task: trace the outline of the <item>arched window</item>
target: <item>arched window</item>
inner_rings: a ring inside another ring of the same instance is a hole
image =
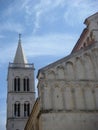
[[[20,103],[18,102],[17,101],[14,105],[14,116],[16,117],[20,117]]]
[[[30,106],[29,102],[25,102],[24,105],[24,117],[28,117],[30,114]]]
[[[23,79],[24,91],[29,91],[29,79],[30,78],[26,77]]]
[[[20,78],[19,77],[15,77],[14,80],[14,91],[20,91]]]

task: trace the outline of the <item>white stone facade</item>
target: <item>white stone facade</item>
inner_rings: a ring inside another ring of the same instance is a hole
[[[41,127],[42,126],[40,130],[49,130],[47,129],[56,130],[68,130],[66,129],[72,130],[76,130],[74,129],[81,130],[97,130],[98,128],[98,123],[97,125],[98,119],[98,68],[97,70],[98,63],[98,41],[95,46],[93,46],[82,52],[79,52],[73,55],[74,56],[69,58],[71,59],[67,61],[66,60],[61,63],[56,65],[56,63],[53,67],[46,69],[49,71],[46,71],[46,70],[42,72],[43,77],[39,81],[38,90],[39,88],[40,105],[42,112],[38,121],[42,123]]]
[[[39,70],[38,75],[38,103],[34,105],[31,115],[26,125],[25,130],[97,130],[98,128],[98,11],[97,13],[92,16],[91,16],[84,21],[87,26],[81,35],[77,43],[73,49],[71,54],[70,55],[59,60]],[[34,111],[36,107],[37,111]],[[33,115],[34,117],[35,120],[33,120]]]

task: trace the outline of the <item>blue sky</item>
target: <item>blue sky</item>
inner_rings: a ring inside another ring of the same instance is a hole
[[[9,62],[13,62],[13,60],[17,46],[18,40],[18,34],[21,33],[22,35],[22,45],[23,47],[28,60],[30,63],[34,63],[36,69],[35,74],[36,75],[39,68],[43,67],[48,64],[53,62],[69,54],[79,37],[82,31],[85,27],[83,23],[85,19],[86,18],[91,15],[97,12],[98,10],[98,0],[0,0],[0,73],[1,71],[0,78],[0,130],[5,130],[6,114],[6,105],[7,83],[6,81],[7,77],[7,71]]]

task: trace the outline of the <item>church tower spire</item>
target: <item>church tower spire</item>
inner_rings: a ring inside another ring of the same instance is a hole
[[[27,60],[24,53],[21,43],[21,34],[19,34],[19,38],[18,45],[16,53],[14,60],[14,63],[17,64],[27,64]]]
[[[19,38],[18,45],[15,56],[14,61],[14,62],[9,64],[8,70],[7,85],[7,121],[6,130],[24,130],[25,125],[27,121],[28,117],[30,114],[35,101],[35,94],[34,71],[34,65],[32,64],[27,63],[27,60],[24,54],[24,52],[21,43],[21,36],[19,33]]]

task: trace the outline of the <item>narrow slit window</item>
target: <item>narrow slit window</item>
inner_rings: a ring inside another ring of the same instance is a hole
[[[27,101],[27,103],[24,103],[24,117],[28,117],[30,114],[30,105]]]
[[[16,117],[20,117],[20,103],[18,102],[17,101],[14,105],[14,116]]]
[[[29,79],[30,78],[26,77],[23,79],[24,91],[29,91]]]
[[[18,77],[14,78],[14,91],[20,91],[20,79],[21,78]]]

